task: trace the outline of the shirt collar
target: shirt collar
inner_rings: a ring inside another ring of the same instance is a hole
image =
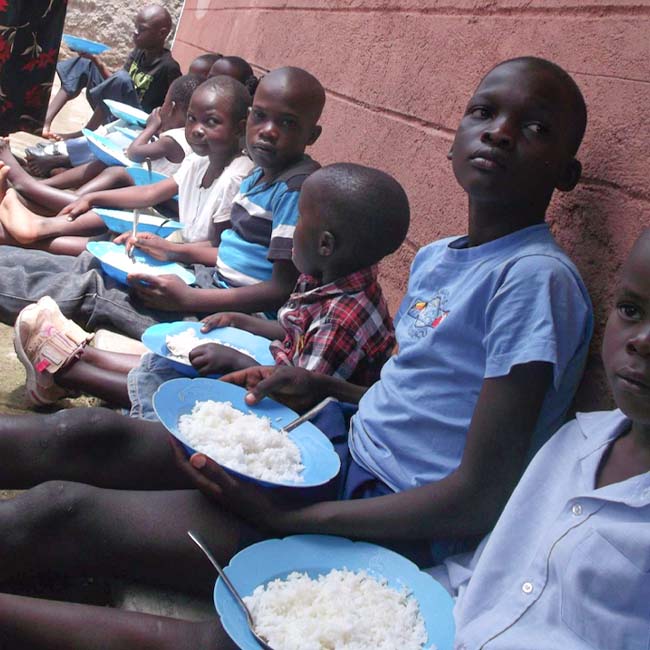
[[[606,447],[630,426],[630,420],[617,408],[616,410],[607,412],[577,413],[576,418],[581,432],[584,437],[580,451],[580,466],[584,483],[583,488],[588,492],[593,491],[595,478]],[[592,494],[611,501],[618,501],[633,507],[644,507],[650,503],[650,471],[628,479],[624,481],[597,489]]]
[[[347,293],[358,293],[362,291],[372,284],[376,282],[378,273],[377,266],[373,265],[354,272],[323,285],[319,284],[319,280],[312,276],[305,274],[300,274],[293,294],[299,294],[302,299],[306,297],[320,299],[323,297],[330,297]]]

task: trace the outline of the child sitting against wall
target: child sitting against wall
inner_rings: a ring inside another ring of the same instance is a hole
[[[337,499],[299,507],[277,502],[264,490],[229,475],[200,453],[187,461],[179,449],[174,457],[162,426],[95,409],[71,409],[53,415],[3,419],[0,437],[0,476],[8,488],[28,488],[10,505],[0,503],[0,528],[14,533],[0,537],[1,579],[38,574],[53,568],[78,575],[118,575],[210,594],[215,580],[187,535],[188,528],[199,531],[222,564],[252,541],[296,533],[336,534],[392,546],[428,567],[476,536],[490,532],[518,481],[530,450],[562,423],[583,369],[592,327],[591,305],[577,270],[555,242],[543,218],[555,188],[569,192],[579,180],[581,166],[575,157],[586,126],[586,110],[580,89],[566,72],[548,61],[527,57],[498,64],[482,79],[465,110],[452,147],[452,170],[469,200],[467,236],[442,239],[422,249],[415,259],[396,329],[398,352],[384,365],[380,380],[368,389],[298,368],[250,368],[229,376],[229,380],[251,388],[251,402],[266,394],[303,409],[329,395],[360,404],[341,452],[344,462]],[[228,648],[216,620],[194,623],[5,596],[0,609],[0,632],[37,650],[60,641],[84,650],[97,650],[110,638],[115,650],[149,642],[161,649]],[[508,545],[489,568],[493,570],[509,558]],[[48,527],[47,554],[35,553]],[[88,634],[99,623],[103,634],[97,641]]]
[[[234,326],[269,339],[271,352],[277,364],[299,367],[369,386],[377,380],[382,366],[392,353],[394,346],[393,326],[377,277],[376,263],[399,247],[406,236],[409,220],[408,200],[400,185],[388,175],[377,170],[350,164],[335,164],[315,172],[304,183],[299,202],[300,216],[294,233],[292,258],[301,275],[287,303],[280,309],[277,322],[237,312],[217,314],[205,319],[204,331],[223,326]],[[150,353],[141,360],[131,358],[134,367],[129,376],[128,387],[125,370],[129,367],[129,357],[84,346],[89,336],[60,314],[56,305],[47,297],[24,309],[16,319],[14,344],[19,358],[26,368],[28,396],[38,389],[39,401],[80,391],[96,395],[111,403],[131,408],[131,416],[156,419],[151,400],[154,392],[164,380],[182,376],[162,357]],[[195,348],[190,355],[190,361],[201,375],[219,374],[258,364],[249,356],[220,344],[208,343]],[[51,385],[47,391],[37,380],[38,370],[56,350],[58,361],[50,366]]]
[[[216,251],[205,253],[195,249],[218,245],[220,233],[230,217],[231,204],[243,179],[253,169],[253,164],[247,156],[240,155],[239,140],[244,132],[246,112],[250,104],[250,97],[243,85],[229,77],[215,77],[201,84],[193,94],[190,102],[184,136],[194,152],[186,157],[173,177],[145,186],[136,186],[90,193],[68,204],[64,209],[79,209],[84,214],[73,221],[67,219],[67,211],[56,217],[40,217],[24,207],[15,194],[9,192],[0,205],[0,222],[6,232],[11,234],[15,244],[29,246],[43,244],[49,251],[69,255],[80,255],[85,249],[88,236],[106,231],[104,223],[96,213],[89,211],[91,206],[119,208],[145,208],[171,200],[175,195],[179,194],[179,210],[184,239],[194,246],[183,249],[183,253],[214,264]],[[211,125],[216,113],[224,123],[217,130]]]
[[[36,179],[25,170],[12,155],[7,141],[0,141],[0,160],[9,166],[7,178],[16,192],[29,203],[33,210],[26,210],[17,224],[18,232],[11,233],[12,222],[3,223],[2,243],[27,245],[42,241],[29,234],[30,220],[41,214],[55,214],[79,196],[107,189],[133,185],[133,180],[123,166],[108,166],[98,160],[59,174],[51,179],[43,180]],[[172,83],[161,107],[152,112],[143,131],[128,147],[126,155],[135,162],[142,162],[148,157],[152,162],[152,171],[171,176],[178,168],[191,149],[185,136],[185,124],[187,112],[192,94],[200,84],[200,80],[195,76],[183,75]],[[73,192],[64,190],[77,187]],[[38,248],[47,246],[38,243]]]

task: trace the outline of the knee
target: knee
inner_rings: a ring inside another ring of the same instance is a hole
[[[93,500],[93,494],[97,489],[88,485],[68,481],[55,480],[45,482],[29,490],[31,508],[35,513],[42,512],[48,524],[57,520],[63,521],[75,518],[85,511],[92,508]]]

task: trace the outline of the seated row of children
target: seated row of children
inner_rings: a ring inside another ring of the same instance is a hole
[[[258,540],[295,533],[327,533],[375,541],[399,550],[425,567],[445,561],[447,587],[462,587],[455,611],[458,647],[518,648],[540,637],[549,648],[625,647],[647,642],[645,607],[648,585],[643,557],[648,543],[650,374],[650,234],[641,237],[626,264],[605,336],[604,361],[620,413],[588,415],[562,429],[533,460],[507,506],[529,457],[561,425],[580,378],[592,330],[591,303],[578,272],[554,240],[543,218],[554,190],[570,191],[582,171],[575,156],[586,127],[585,101],[571,76],[548,61],[527,57],[498,64],[481,80],[460,122],[450,154],[455,177],[468,198],[468,235],[438,241],[420,250],[412,266],[407,293],[395,318],[397,351],[384,365],[379,380],[369,386],[291,365],[249,367],[222,378],[249,388],[251,404],[266,394],[301,411],[328,395],[358,406],[348,428],[342,409],[333,406],[317,421],[342,455],[342,471],[328,499],[299,505],[232,477],[201,453],[186,459],[160,425],[99,408],[0,419],[0,464],[3,487],[27,490],[0,507],[0,582],[17,582],[51,572],[133,579],[208,594],[214,582],[185,532],[196,529],[224,564],[240,549]],[[172,281],[134,276],[134,299],[113,289],[89,261],[5,246],[0,249],[0,314],[6,323],[44,295],[52,295],[62,312],[90,330],[107,322],[138,334],[147,323],[190,313],[274,311],[288,298],[298,268],[323,284],[354,270],[364,252],[380,257],[377,230],[353,239],[354,221],[341,219],[354,196],[363,214],[390,213],[386,198],[372,193],[382,178],[404,224],[407,206],[396,183],[373,170],[349,166],[326,167],[305,182],[309,168],[294,188],[286,172],[304,164],[304,148],[318,137],[324,93],[314,77],[294,68],[267,74],[255,94],[246,129],[248,149],[256,167],[241,186],[217,252],[217,282],[231,279],[229,288],[187,288]],[[232,646],[216,620],[193,623],[4,594],[0,598],[0,634],[9,648],[224,648]],[[62,317],[50,300],[21,312],[16,340],[33,368],[34,385],[72,371],[85,360],[87,334]],[[233,285],[254,264],[251,254],[264,224],[270,279]],[[471,560],[449,556],[470,547],[497,524]],[[406,228],[395,228],[390,245],[396,249]],[[276,211],[293,216],[276,223]]]

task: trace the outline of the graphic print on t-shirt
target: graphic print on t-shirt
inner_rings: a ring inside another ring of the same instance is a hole
[[[416,299],[407,311],[407,315],[416,321],[409,328],[409,333],[413,336],[420,338],[426,336],[430,329],[434,329],[449,315],[449,310],[445,310],[446,301],[446,297],[442,292],[429,300],[421,298]]]

